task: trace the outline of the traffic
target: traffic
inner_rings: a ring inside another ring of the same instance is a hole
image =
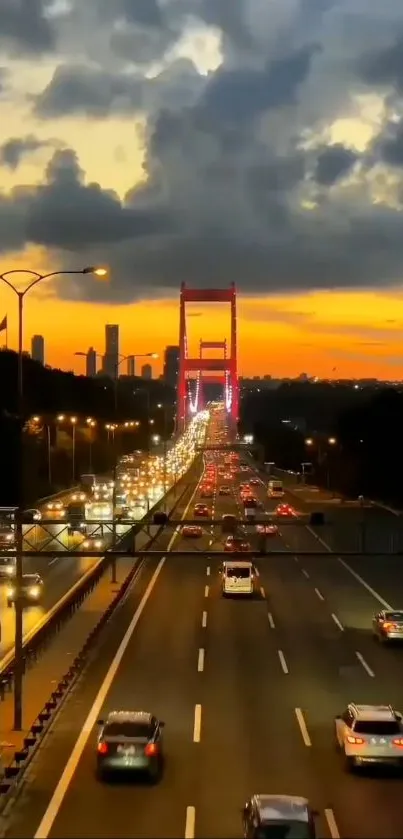
[[[74,835],[113,837],[245,837],[249,839],[313,839],[321,837],[400,837],[403,817],[400,789],[403,748],[401,670],[403,659],[403,612],[390,604],[379,611],[379,600],[403,597],[403,585],[397,575],[379,591],[330,551],[325,560],[314,535],[307,529],[296,498],[283,487],[281,497],[272,494],[267,481],[242,454],[206,451],[202,476],[182,516],[185,525],[176,529],[163,559],[149,557],[139,588],[125,603],[115,627],[116,644],[105,642],[43,751],[9,836],[68,837]],[[224,444],[229,434],[222,411],[213,412],[207,439],[210,446]],[[273,548],[272,556],[258,553],[261,535]],[[292,545],[303,540],[307,555],[300,559]],[[201,524],[185,524],[195,516]],[[222,523],[214,530],[211,519]],[[268,523],[254,523],[265,516]]]

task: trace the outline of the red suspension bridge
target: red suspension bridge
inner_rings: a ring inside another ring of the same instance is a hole
[[[235,425],[238,419],[239,405],[239,389],[237,363],[237,330],[236,307],[236,290],[233,282],[228,289],[196,289],[188,287],[182,282],[180,294],[179,355],[178,396],[178,430],[182,431],[190,417],[203,408],[204,402],[204,393],[203,388],[205,384],[218,383],[223,385],[225,407]],[[200,341],[199,356],[195,358],[189,357],[186,324],[186,307],[187,303],[227,303],[230,308],[230,342],[228,347],[227,340],[215,341]],[[212,358],[203,356],[204,350],[218,350],[220,354]],[[195,388],[191,387],[195,381]]]

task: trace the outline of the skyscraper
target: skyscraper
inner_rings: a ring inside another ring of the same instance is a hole
[[[141,369],[141,377],[145,379],[152,379],[152,366],[149,364],[144,364]]]
[[[176,388],[177,384],[179,369],[179,346],[168,346],[165,348],[164,359],[163,378],[166,384],[170,385],[171,387]]]
[[[127,373],[128,377],[134,377],[135,375],[135,357],[133,356],[129,356],[127,360]]]
[[[103,373],[113,379],[116,377],[118,369],[119,355],[119,326],[107,324],[105,327],[105,354],[103,360]]]
[[[45,360],[45,354],[44,337],[41,335],[34,335],[31,340],[31,356],[33,360],[38,362],[44,366]]]
[[[86,357],[86,377],[95,377],[96,373],[97,361],[96,352],[93,347],[90,347],[87,352]]]

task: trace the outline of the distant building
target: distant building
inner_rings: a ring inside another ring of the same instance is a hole
[[[152,379],[152,366],[149,364],[144,364],[141,369],[141,377],[148,380]]]
[[[44,366],[45,360],[45,352],[44,337],[41,335],[33,335],[31,342],[31,356],[33,360],[38,362]]]
[[[127,376],[133,378],[135,375],[135,357],[133,356],[129,356],[127,360]]]
[[[97,355],[95,349],[92,347],[90,347],[87,352],[86,357],[86,377],[95,377],[97,373]]]
[[[105,327],[105,353],[103,359],[103,373],[107,376],[113,379],[116,377],[118,371],[119,353],[119,326],[107,324]]]
[[[163,378],[166,384],[170,385],[171,387],[176,388],[178,379],[179,369],[179,355],[180,353],[179,346],[167,346],[165,350],[164,359]]]

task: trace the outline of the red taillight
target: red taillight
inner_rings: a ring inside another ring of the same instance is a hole
[[[397,738],[392,741],[392,742],[394,746],[403,747],[403,738]]]
[[[397,628],[395,624],[390,622],[383,622],[383,628],[387,631],[392,631],[396,629]]]
[[[363,738],[350,735],[348,735],[347,738],[347,742],[350,744],[359,745],[363,745],[365,741]]]
[[[144,751],[145,755],[145,756],[150,757],[155,756],[158,754],[159,750],[158,745],[155,743],[150,743],[148,744],[147,744]]]
[[[104,755],[108,753],[108,744],[104,742],[99,742],[98,745],[98,752],[100,755]]]

